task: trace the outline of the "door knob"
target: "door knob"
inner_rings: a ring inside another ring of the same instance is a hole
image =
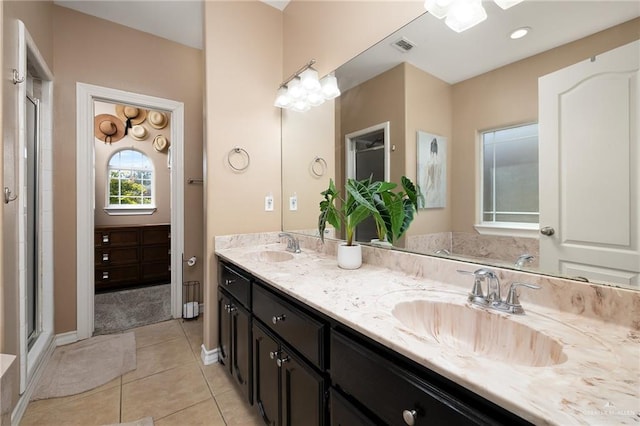
[[[415,420],[417,419],[417,411],[415,410],[403,410],[402,415],[404,421],[407,425],[412,426],[415,424]]]
[[[286,315],[284,314],[276,316],[274,316],[272,318],[272,322],[274,325],[278,323],[279,322],[283,321],[286,319]]]
[[[282,367],[282,365],[290,361],[290,358],[287,356],[284,357],[286,358],[278,358],[276,361],[278,367]]]
[[[552,227],[547,226],[540,229],[540,233],[546,236],[551,236],[555,234],[555,229]]]

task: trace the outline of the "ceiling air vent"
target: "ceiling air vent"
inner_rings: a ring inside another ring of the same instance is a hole
[[[404,37],[403,37],[392,44],[395,48],[404,53],[408,52],[415,47],[415,44]]]

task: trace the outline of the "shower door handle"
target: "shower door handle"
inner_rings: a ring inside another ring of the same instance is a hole
[[[12,195],[12,191],[7,187],[4,187],[4,200],[5,204],[9,204],[11,202],[16,200],[18,196],[17,194]]]

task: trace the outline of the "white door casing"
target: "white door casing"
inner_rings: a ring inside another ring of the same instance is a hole
[[[77,206],[77,339],[91,338],[94,328],[94,253],[93,242],[95,197],[94,154],[94,144],[86,141],[94,141],[93,123],[94,109],[94,101],[104,101],[138,106],[143,108],[166,111],[171,114],[171,221],[171,314],[175,319],[182,316],[182,255],[184,248],[184,128],[184,104],[180,102],[82,83],[76,83],[77,119],[76,163],[77,173],[76,194]]]
[[[636,287],[640,285],[640,176],[638,170],[640,164],[639,135],[638,128],[640,109],[639,62],[640,40],[539,78],[540,228],[551,227],[555,232],[551,236],[540,235],[540,265],[543,270],[559,270],[563,275],[584,277],[590,280]]]

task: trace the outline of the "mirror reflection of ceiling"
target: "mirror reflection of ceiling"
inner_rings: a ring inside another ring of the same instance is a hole
[[[341,91],[345,91],[403,62],[407,62],[444,81],[453,84],[570,42],[640,16],[640,1],[550,1],[526,0],[507,10],[502,10],[492,1],[483,1],[488,17],[485,21],[462,33],[455,33],[441,21],[426,13],[398,31],[339,68],[336,73]],[[508,35],[514,30],[526,26],[532,29],[523,39],[511,40]],[[415,46],[405,53],[392,45],[403,37]]]

